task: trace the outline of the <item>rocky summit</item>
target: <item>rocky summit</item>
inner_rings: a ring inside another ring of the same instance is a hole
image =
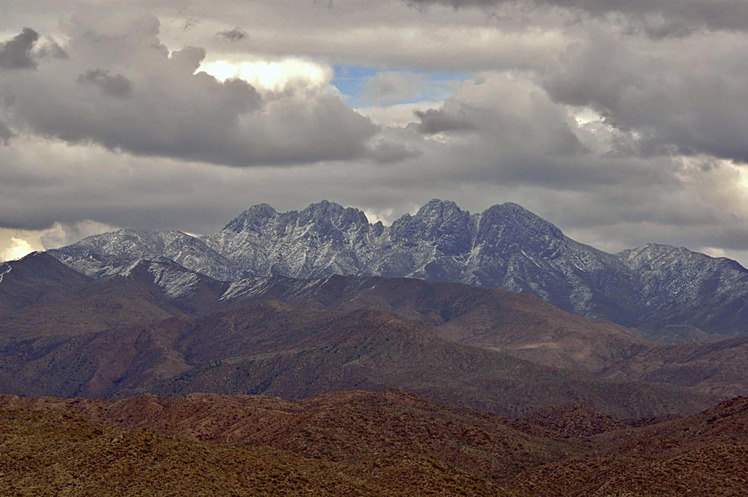
[[[235,281],[248,277],[277,275],[309,280],[334,274],[417,278],[434,281],[450,281],[534,294],[570,312],[593,318],[602,318],[644,330],[651,337],[674,341],[708,341],[711,336],[748,334],[748,271],[735,261],[712,257],[682,248],[653,243],[613,255],[573,240],[554,225],[513,202],[495,205],[476,215],[461,209],[453,201],[431,200],[414,215],[406,214],[388,226],[370,222],[362,211],[326,201],[311,205],[302,211],[278,212],[267,204],[256,205],[243,212],[215,234],[197,238],[177,231],[125,230],[94,236],[50,253],[69,266],[89,276],[104,277],[126,273],[133,264],[143,260],[175,263],[187,270],[222,281]]]

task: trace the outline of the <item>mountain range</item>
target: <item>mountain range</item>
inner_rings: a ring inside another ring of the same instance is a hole
[[[748,377],[741,366],[748,357],[748,336],[741,334],[746,270],[735,262],[677,249],[649,246],[613,256],[566,238],[556,227],[512,203],[496,206],[479,215],[470,215],[449,202],[431,201],[414,216],[407,216],[389,226],[368,223],[362,212],[323,201],[300,212],[279,214],[267,205],[250,208],[216,235],[199,238],[178,232],[124,230],[88,238],[77,244],[1,265],[0,274],[0,391],[17,394],[104,397],[118,397],[150,392],[174,396],[200,391],[302,398],[337,390],[397,388],[452,405],[471,407],[515,417],[544,406],[580,400],[610,415],[629,417],[667,413],[690,414],[731,396],[748,394]],[[575,295],[588,304],[603,302],[601,288],[622,300],[609,299],[606,309],[632,308],[648,294],[645,304],[661,311],[638,314],[638,323],[663,323],[678,318],[677,325],[648,328],[686,343],[668,344],[649,341],[652,336],[605,319],[595,319],[565,312],[551,303],[556,296],[570,305]],[[705,323],[734,323],[729,336],[704,333]],[[446,263],[455,279],[481,276],[483,285],[441,281]],[[521,281],[527,284],[514,293],[490,286]],[[381,273],[386,276],[342,274],[338,273]]]
[[[0,493],[12,495],[87,495],[104,492],[119,495],[415,495],[575,496],[650,495],[745,495],[746,401],[748,390],[748,331],[745,327],[746,270],[737,263],[671,247],[652,245],[611,255],[573,241],[548,222],[511,203],[472,216],[449,202],[434,201],[389,226],[368,223],[362,212],[323,201],[300,212],[280,213],[265,205],[250,208],[215,235],[200,238],[176,231],[126,230],[90,237],[74,245],[0,264],[0,395],[0,481]]]
[[[748,354],[748,336],[704,344],[658,344],[645,340],[637,332],[606,321],[596,321],[566,312],[534,296],[454,283],[402,278],[331,276],[316,280],[300,280],[277,276],[222,282],[189,271],[170,261],[140,261],[129,266],[125,277],[93,278],[74,271],[43,252],[11,263],[0,286],[0,391],[28,395],[118,397],[150,392],[173,396],[197,392],[261,394],[297,399],[339,390],[397,388],[454,406],[472,407],[515,418],[539,407],[582,401],[606,413],[626,418],[667,413],[690,414],[731,396],[748,393],[748,378],[742,366]]]
[[[387,227],[380,222],[370,224],[364,212],[324,201],[301,210],[281,213],[264,203],[247,209],[214,235],[197,237],[176,231],[156,231],[129,229],[90,237],[78,243],[48,252],[80,273],[98,278],[127,274],[140,260],[172,262],[187,270],[178,277],[166,273],[162,285],[170,285],[173,295],[186,291],[199,274],[220,281],[238,282],[249,277],[278,276],[300,279],[316,279],[335,274],[342,275],[419,278],[430,281],[450,281],[536,295],[568,311],[587,317],[607,319],[640,330],[651,338],[669,341],[707,341],[728,336],[748,334],[748,271],[736,262],[666,245],[650,244],[613,255],[567,238],[559,228],[514,203],[496,205],[474,215],[448,201],[432,200],[412,215],[406,214]]]

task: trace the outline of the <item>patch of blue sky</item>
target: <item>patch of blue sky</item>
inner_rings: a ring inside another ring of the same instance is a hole
[[[365,82],[379,72],[378,69],[358,66],[336,65],[334,68],[334,75],[332,83],[341,93],[345,98],[352,98],[360,94],[363,90]]]
[[[452,95],[461,82],[473,78],[468,72],[452,72],[397,69],[348,65],[336,65],[334,69],[334,76],[332,83],[339,91],[346,103],[355,108],[376,105],[387,105],[410,104],[425,102],[442,101]],[[411,88],[400,95],[393,94],[391,98],[377,98],[372,93],[372,83],[377,81],[377,76],[396,74],[411,83]]]

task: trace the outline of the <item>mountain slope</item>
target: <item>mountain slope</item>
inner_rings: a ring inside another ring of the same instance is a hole
[[[669,325],[680,325],[687,324],[705,330],[723,333],[742,332],[748,325],[748,295],[746,283],[748,271],[736,262],[722,258],[717,259],[681,248],[655,244],[649,244],[639,248],[622,252],[618,256],[637,276],[640,282],[637,287],[641,301],[658,303],[644,307],[645,313],[630,324],[654,331],[663,330]]]
[[[0,265],[0,311],[13,312],[35,304],[67,290],[75,292],[87,287],[93,280],[58,263],[56,259],[45,253],[32,253],[22,260],[8,262]]]
[[[3,410],[0,414],[0,491],[3,495],[36,496],[66,495],[71,496],[109,495],[128,496],[209,496],[222,495],[245,496],[269,495],[288,496],[302,495],[349,496],[411,495],[422,492],[446,496],[466,492],[472,495],[499,497],[513,495],[483,479],[436,460],[407,454],[389,458],[381,457],[373,467],[353,462],[338,464],[306,458],[289,452],[268,447],[242,447],[214,444],[169,437],[142,430],[124,430],[59,411],[32,411],[21,409]]]
[[[148,395],[116,400],[41,398],[37,399],[0,395],[0,408],[42,411],[62,410],[112,424],[124,429],[146,429],[173,436],[216,443],[249,447],[268,446],[312,459],[373,466],[385,458],[401,458],[404,454],[436,460],[498,482],[526,468],[552,462],[575,450],[572,443],[524,433],[499,416],[472,410],[455,409],[398,391],[367,392],[354,391],[333,393],[297,401],[290,401],[259,396],[197,394],[173,398]]]
[[[748,374],[744,366],[748,361],[748,337],[744,336],[706,344],[680,344],[667,346],[659,345],[645,348],[638,352],[620,360],[610,361],[601,372],[601,376],[647,382],[660,382],[687,387],[694,387],[703,392],[718,395],[725,398],[747,394]]]
[[[395,278],[330,276],[316,281],[293,280],[278,277],[241,280],[230,285],[220,300],[237,304],[273,299],[297,305],[340,310],[351,310],[373,307],[393,312],[404,318],[419,321],[435,328],[445,340],[501,351],[548,366],[599,371],[612,360],[627,357],[641,350],[647,342],[632,330],[605,321],[592,321],[563,311],[531,295],[445,282],[429,282],[417,279]]]
[[[171,395],[201,392],[269,394],[286,398],[301,398],[337,390],[399,388],[453,405],[475,407],[511,416],[521,415],[536,407],[580,399],[610,413],[629,418],[665,412],[691,413],[711,403],[709,398],[664,387],[596,380],[593,376],[538,366],[494,352],[442,341],[426,328],[409,323],[381,311],[359,311],[344,313],[299,311],[270,302],[192,324],[172,321],[119,333],[103,333],[65,341],[54,347],[30,344],[29,359],[20,370],[8,365],[7,376],[16,393],[99,396],[126,395],[147,391]]]
[[[337,390],[356,388],[401,388],[450,403],[517,415],[543,405],[583,400],[607,412],[627,416],[671,412],[690,413],[728,395],[746,392],[739,344],[714,344],[711,354],[686,353],[684,347],[655,347],[623,328],[566,313],[532,296],[452,283],[434,283],[412,279],[391,279],[331,276],[314,282],[277,277],[221,283],[166,261],[141,261],[129,267],[123,275],[94,281],[72,271],[54,259],[41,254],[14,263],[13,278],[1,283],[10,296],[16,288],[47,288],[40,300],[15,309],[0,309],[0,390],[13,393],[100,396],[133,394],[138,392],[185,393],[199,391],[270,394],[296,398]],[[665,386],[642,384],[656,382],[696,388],[708,395],[680,394]],[[184,275],[193,277],[185,287],[163,283],[185,280]],[[59,274],[68,274],[72,284],[65,285]],[[190,289],[175,297],[174,288]],[[644,356],[651,369],[638,365]]]
[[[569,497],[580,495],[595,497],[605,497],[613,495],[641,495],[671,497],[686,495],[738,497],[744,495],[748,486],[748,398],[741,397],[726,401],[711,409],[690,417],[663,422],[637,429],[629,429],[603,433],[591,439],[599,449],[588,454],[519,473],[509,484],[514,488],[520,488],[531,495]]]
[[[49,251],[52,255],[79,272],[93,277],[106,277],[119,274],[123,267],[142,260],[157,260],[165,258],[193,271],[206,275],[218,280],[232,280],[246,275],[224,256],[214,251],[198,238],[176,231],[163,231],[132,229],[124,229],[115,232],[89,237],[71,246]]]

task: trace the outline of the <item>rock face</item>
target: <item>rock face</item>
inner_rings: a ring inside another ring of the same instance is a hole
[[[116,268],[143,259],[167,258],[185,268],[224,281],[235,281],[243,277],[278,275],[308,280],[334,274],[419,278],[434,281],[451,281],[534,294],[564,309],[588,317],[609,319],[623,325],[640,327],[653,335],[680,339],[671,327],[687,325],[698,329],[690,334],[695,337],[701,332],[727,335],[748,333],[748,271],[732,259],[713,258],[681,248],[651,244],[612,255],[569,239],[554,225],[514,203],[496,205],[479,214],[471,214],[450,201],[432,200],[413,215],[405,215],[388,226],[369,223],[363,212],[324,201],[299,211],[280,213],[264,203],[249,208],[215,234],[200,238],[173,231],[126,230],[92,237],[50,253],[83,274],[100,277],[119,272]]]
[[[200,239],[178,231],[162,231],[131,229],[126,229],[89,237],[78,243],[49,252],[70,267],[89,276],[102,277],[122,275],[123,267],[140,260],[152,261],[166,258],[192,271],[206,275],[219,280],[232,280],[242,276],[233,263],[209,247]]]

